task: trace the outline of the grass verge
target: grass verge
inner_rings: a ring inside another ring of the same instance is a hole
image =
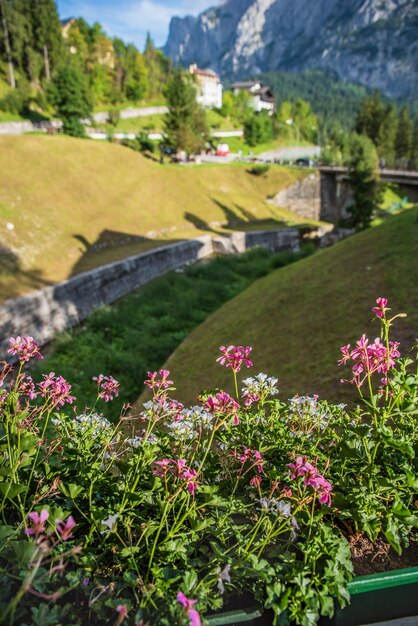
[[[418,246],[418,229],[417,210],[413,209],[388,219],[381,225],[347,239],[296,264],[282,269],[255,283],[243,293],[225,305],[194,331],[168,360],[166,366],[171,372],[177,388],[176,398],[189,404],[203,388],[209,384],[231,391],[228,373],[215,362],[220,345],[240,344],[253,346],[254,373],[262,371],[279,378],[280,391],[284,399],[295,394],[317,394],[331,401],[351,400],[352,386],[338,382],[350,372],[336,367],[340,347],[359,338],[364,331],[373,339],[378,332],[378,325],[367,323],[373,316],[370,310],[378,296],[387,297],[394,313],[407,312],[409,317],[397,320],[394,330],[395,337],[400,341],[403,356],[410,349],[418,335],[418,267],[416,261]]]
[[[259,247],[239,256],[221,257],[189,267],[183,272],[171,272],[124,298],[114,305],[104,307],[92,315],[82,327],[76,330],[64,333],[51,344],[49,357],[38,365],[34,374],[38,379],[41,373],[57,372],[71,382],[80,407],[94,405],[96,387],[90,378],[101,373],[114,376],[121,384],[121,397],[126,401],[135,401],[142,390],[147,371],[158,369],[175,349],[206,317],[257,279],[269,273],[275,268],[292,262],[312,252],[313,248],[307,245],[300,253],[271,253]],[[117,418],[122,408],[122,400],[119,398],[104,408],[107,416]]]
[[[76,274],[157,246],[209,233],[219,234],[242,229],[270,228],[307,222],[287,211],[267,203],[266,199],[303,178],[308,173],[272,166],[265,176],[257,177],[250,174],[247,166],[162,166],[133,151],[116,144],[83,140],[62,136],[34,136],[4,137],[0,139],[0,298],[4,300],[42,286],[64,280]]]

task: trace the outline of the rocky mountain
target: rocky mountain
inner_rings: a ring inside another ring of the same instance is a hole
[[[172,18],[165,52],[175,63],[185,65],[196,62],[202,68],[213,68],[225,78],[234,79],[269,71],[282,71],[299,72],[309,68],[321,68],[334,70],[342,80],[363,84],[381,91],[391,97],[418,98],[418,0],[222,0],[218,5],[205,11],[197,17]]]

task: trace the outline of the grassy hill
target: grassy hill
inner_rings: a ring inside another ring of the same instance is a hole
[[[418,334],[418,224],[416,208],[388,220],[383,224],[345,240],[308,258],[281,269],[258,281],[211,316],[188,337],[166,363],[174,378],[177,389],[176,397],[183,402],[194,402],[197,393],[204,388],[217,386],[232,391],[230,372],[216,364],[219,345],[240,344],[253,346],[254,368],[243,372],[242,378],[261,371],[278,377],[280,392],[284,399],[294,394],[318,393],[325,399],[340,401],[352,397],[351,385],[343,385],[338,381],[349,373],[336,366],[340,346],[356,340],[364,331],[373,339],[378,333],[378,324],[369,322],[373,316],[371,309],[377,296],[387,297],[394,312],[408,312],[408,318],[397,320],[395,335],[400,341],[403,355],[410,348]]]
[[[48,284],[63,280],[77,273],[145,250],[154,246],[207,233],[227,232],[232,229],[276,227],[302,221],[286,210],[267,204],[266,199],[308,173],[272,166],[265,176],[254,176],[245,165],[216,166],[162,166],[133,151],[115,144],[81,140],[63,136],[26,135],[19,137],[0,137],[0,292],[2,300]]]

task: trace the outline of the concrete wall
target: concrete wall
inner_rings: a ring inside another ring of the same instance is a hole
[[[209,235],[159,248],[78,275],[62,283],[41,289],[23,297],[7,300],[0,308],[0,353],[5,354],[8,347],[8,338],[14,336],[33,336],[40,345],[47,343],[58,333],[79,323],[85,319],[95,310],[105,304],[109,304],[140,287],[155,278],[171,270],[210,256],[216,253],[237,253],[258,245],[274,250],[299,250],[299,233],[297,229],[290,228],[277,231],[265,231],[245,233],[233,233],[230,238],[220,237],[214,240]]]
[[[348,182],[346,173],[320,171],[320,214],[319,219],[337,225],[341,218],[347,217],[347,209],[353,202],[353,192]]]

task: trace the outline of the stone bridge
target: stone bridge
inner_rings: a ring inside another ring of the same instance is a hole
[[[321,166],[318,168],[320,175],[320,219],[326,221],[337,224],[341,217],[347,216],[347,208],[353,203],[353,193],[348,181],[348,168],[342,167],[331,167]],[[380,169],[379,173],[381,180],[386,182],[390,182],[398,185],[402,192],[413,202],[418,202],[418,171],[411,171]]]

